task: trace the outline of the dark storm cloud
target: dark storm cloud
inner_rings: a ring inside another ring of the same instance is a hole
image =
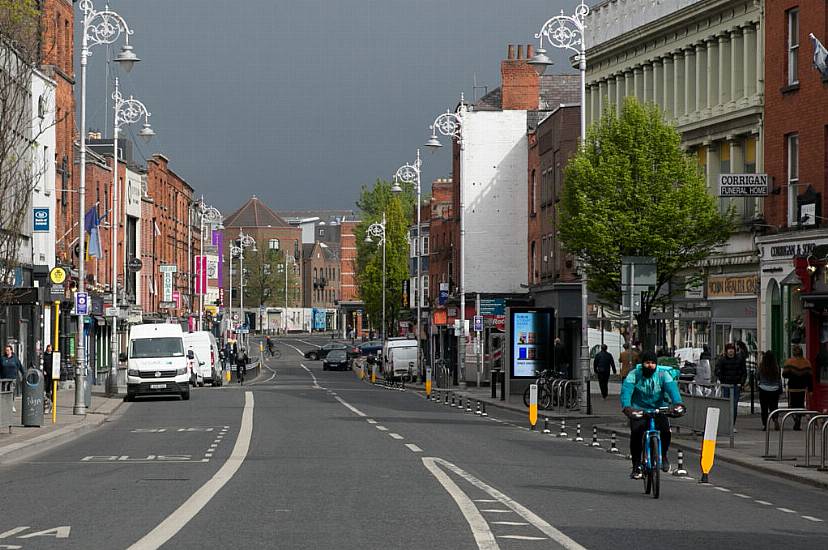
[[[400,164],[413,161],[416,148],[424,143],[433,117],[457,104],[461,90],[471,99],[474,78],[491,89],[500,85],[499,65],[509,43],[537,43],[533,36],[544,21],[564,8],[573,11],[576,1],[544,0],[291,0],[111,0],[110,7],[123,15],[134,32],[131,41],[142,62],[121,79],[125,95],[133,94],[147,104],[159,139],[139,146],[138,156],[162,152],[171,159],[173,169],[227,214],[254,193],[277,210],[307,208],[352,208],[361,185],[392,174]],[[105,50],[95,49],[88,67],[88,128],[104,128]],[[435,154],[424,151],[423,184],[451,173],[448,147]],[[557,70],[567,69],[563,52],[552,51]],[[96,9],[103,9],[104,3],[96,0]]]

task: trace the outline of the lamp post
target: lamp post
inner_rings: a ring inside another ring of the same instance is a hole
[[[227,332],[225,335],[225,342],[227,341],[233,322],[232,318],[233,290],[232,274],[233,272],[233,259],[242,253],[241,248],[234,245],[231,245],[229,249],[229,306],[227,311],[228,319],[227,327],[228,326]]]
[[[460,177],[458,193],[459,203],[460,236],[459,249],[459,280],[460,314],[460,329],[457,334],[458,348],[458,373],[462,373],[462,380],[465,381],[464,367],[465,355],[465,264],[464,256],[465,252],[464,244],[465,238],[465,214],[464,195],[462,179],[463,175],[463,157],[464,143],[462,134],[463,130],[463,119],[466,109],[462,93],[458,112],[454,113],[448,111],[438,116],[430,127],[432,134],[425,146],[435,149],[443,146],[437,136],[437,132],[457,142],[460,148]]]
[[[118,150],[119,134],[122,126],[135,123],[143,117],[144,121],[143,127],[137,134],[147,143],[155,134],[148,121],[151,115],[144,104],[131,96],[125,100],[119,91],[119,79],[116,77],[114,90],[112,97],[114,101],[113,134],[113,165],[111,227],[111,282],[112,306],[116,311],[112,318],[112,324],[110,346],[111,365],[108,380],[108,394],[117,394],[118,346],[117,328],[118,318],[117,311],[119,307],[118,300],[117,284],[118,264],[118,229],[120,221],[119,206]],[[124,276],[124,286],[126,286],[126,270]]]
[[[585,28],[585,20],[590,11],[588,6],[581,0],[573,15],[564,15],[563,11],[545,22],[535,37],[539,39],[539,46],[536,53],[528,63],[534,66],[539,75],[542,75],[546,68],[552,64],[543,48],[544,36],[553,47],[572,51],[577,55],[580,77],[580,94],[581,98],[580,113],[580,135],[581,145],[585,144],[586,130],[586,53],[584,32]],[[588,284],[585,266],[581,265],[581,376],[582,384],[587,396],[581,405],[590,413],[588,381],[589,367],[588,323]]]
[[[421,198],[421,168],[422,164],[418,147],[414,164],[407,163],[398,169],[394,177],[395,182],[391,192],[398,193],[403,190],[397,182],[401,182],[415,185],[416,195],[416,214],[417,224],[415,252],[416,256],[416,286],[415,290],[416,302],[416,319],[417,359],[418,376],[422,374],[420,342],[421,328],[422,279],[421,270],[421,255],[422,247],[420,202]]]
[[[372,238],[378,238],[382,249],[382,313],[381,339],[383,343],[383,349],[384,349],[386,330],[386,217],[384,211],[381,222],[371,224],[368,228],[366,232],[365,242],[370,244],[374,242]]]
[[[254,252],[256,251],[255,240],[250,235],[244,234],[240,227],[238,239],[239,244],[238,248],[239,266],[239,298],[240,304],[239,308],[240,312],[240,320],[244,325],[246,322],[246,316],[244,312],[244,270],[243,266],[244,252],[244,248],[252,248]]]
[[[198,204],[198,209],[200,221],[200,254],[204,256],[204,232],[205,220],[211,227],[218,223],[222,220],[222,215],[220,211],[214,207],[205,205],[203,195]],[[198,326],[199,330],[204,330],[203,326],[204,304],[204,296],[206,292],[205,284],[201,284],[208,279],[205,274],[200,272],[204,269],[204,263],[203,259],[199,267],[199,305]]]
[[[86,70],[92,47],[116,42],[123,33],[125,42],[121,50],[114,60],[129,72],[139,59],[132,50],[129,40],[129,35],[133,34],[123,18],[115,12],[107,8],[102,11],[95,11],[92,0],[80,0],[80,8],[82,12],[82,40],[80,57],[81,69],[80,138],[79,220],[84,220],[85,211],[86,119]],[[77,352],[77,367],[75,373],[75,399],[73,409],[73,415],[86,415],[84,389],[86,360],[84,328],[84,315],[78,315]],[[79,222],[79,273],[78,292],[85,292],[85,224]]]

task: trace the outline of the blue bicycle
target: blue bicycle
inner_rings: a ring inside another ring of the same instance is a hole
[[[660,433],[655,424],[655,418],[660,415],[676,417],[684,414],[684,408],[681,404],[673,407],[665,407],[654,409],[634,411],[633,415],[637,418],[645,418],[649,420],[648,430],[643,434],[642,457],[641,464],[645,489],[645,494],[651,494],[656,499],[660,497],[660,475],[662,464],[662,447]]]

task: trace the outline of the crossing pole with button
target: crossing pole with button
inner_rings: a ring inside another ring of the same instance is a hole
[[[431,368],[429,365],[426,369],[426,376],[425,389],[427,398],[430,398],[431,394],[432,384],[432,373]]]
[[[530,384],[529,405],[529,421],[531,426],[531,430],[534,431],[536,426],[538,414],[537,399],[537,391],[538,387],[537,384]]]

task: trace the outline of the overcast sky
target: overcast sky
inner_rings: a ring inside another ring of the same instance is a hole
[[[416,148],[428,138],[428,127],[435,117],[457,103],[461,91],[472,99],[474,78],[490,90],[500,85],[499,63],[506,55],[507,44],[537,44],[534,35],[546,19],[565,9],[570,13],[578,2],[571,0],[109,0],[110,8],[120,13],[135,32],[130,41],[141,60],[129,75],[121,75],[122,92],[142,100],[152,113],[151,122],[158,135],[150,144],[137,143],[139,160],[159,151],[171,159],[171,167],[214,205],[228,215],[254,193],[275,209],[353,208],[361,186],[380,177],[389,178],[400,165],[414,160]],[[98,46],[88,62],[87,128],[102,129],[105,125],[106,50]],[[434,153],[423,150],[425,193],[432,179],[450,175],[449,147]],[[563,51],[551,51],[555,72],[569,72]],[[95,0],[96,9],[104,9],[104,1]],[[134,136],[140,126],[129,129]]]

